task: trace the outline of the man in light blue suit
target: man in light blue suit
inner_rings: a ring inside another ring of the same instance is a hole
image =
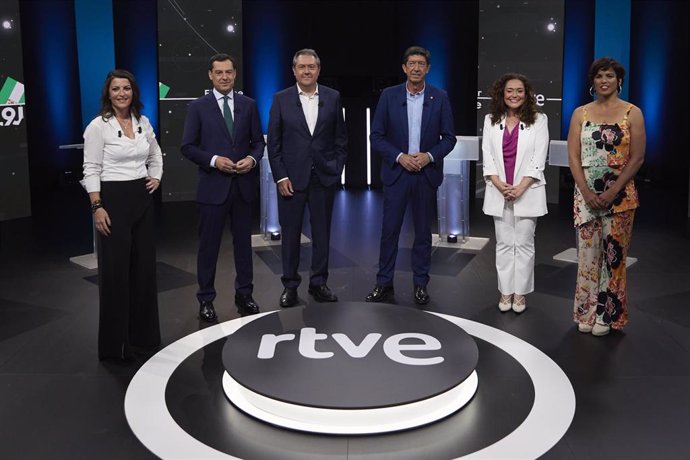
[[[387,88],[382,93],[374,115],[370,139],[372,148],[382,159],[381,177],[384,187],[384,205],[379,262],[376,285],[366,298],[366,302],[384,302],[390,300],[394,294],[393,283],[400,231],[407,206],[411,207],[415,233],[412,255],[414,301],[419,305],[427,304],[430,299],[427,289],[431,257],[431,228],[436,192],[443,179],[443,159],[453,148],[456,142],[452,112],[446,92],[425,82],[425,78],[430,69],[430,52],[422,47],[413,46],[407,49],[403,56],[402,69],[408,80],[403,84]]]
[[[265,145],[255,101],[234,91],[236,68],[234,58],[226,54],[217,54],[210,59],[208,75],[213,85],[213,91],[190,103],[186,117],[181,150],[183,155],[198,166],[198,183],[196,199],[199,211],[199,247],[197,259],[199,318],[207,322],[215,322],[217,317],[213,304],[216,294],[214,285],[218,255],[226,220],[230,217],[236,275],[235,284],[235,303],[241,315],[259,313],[259,308],[252,296],[253,288],[253,274],[251,236],[253,211],[259,197],[259,171],[258,164],[263,155]]]

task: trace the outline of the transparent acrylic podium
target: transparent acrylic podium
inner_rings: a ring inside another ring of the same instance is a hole
[[[74,256],[69,258],[70,262],[74,263],[88,269],[98,269],[97,244],[97,233],[95,228],[95,224],[92,219],[93,252],[84,255]],[[84,143],[80,143],[78,144],[73,144],[59,145],[57,148],[61,150],[66,149],[74,149],[83,150]]]
[[[548,162],[550,166],[569,167],[567,147],[567,141],[561,140],[550,140]],[[578,263],[577,247],[572,247],[571,247],[553,256],[553,260],[555,260],[572,263]],[[626,259],[626,268],[637,262],[637,258],[628,256]],[[577,245],[577,232],[575,235],[575,244]]]
[[[479,159],[479,136],[457,136],[457,141],[455,147],[444,159],[444,179],[437,192],[438,220],[438,227],[439,233],[433,236],[433,246],[450,247],[459,249],[480,250],[488,243],[489,238],[470,237],[469,212],[469,201],[470,161]]]
[[[259,164],[260,170],[260,234],[252,235],[252,247],[257,247],[274,245],[278,245],[281,243],[280,239],[281,231],[278,214],[278,206],[277,187],[274,181],[268,158],[267,150],[265,147],[264,154]],[[301,243],[309,243],[310,239],[303,234],[301,236]]]

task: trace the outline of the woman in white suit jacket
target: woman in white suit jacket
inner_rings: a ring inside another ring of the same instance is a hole
[[[490,114],[485,117],[482,142],[483,162],[483,174],[486,184],[483,212],[494,217],[496,240],[496,264],[498,279],[498,286],[501,296],[498,306],[503,313],[511,309],[519,314],[526,309],[525,295],[534,290],[534,268],[535,252],[534,239],[537,217],[547,214],[544,171],[549,139],[547,117],[536,110],[536,102],[531,85],[525,76],[518,74],[505,74],[494,83],[491,90]]]

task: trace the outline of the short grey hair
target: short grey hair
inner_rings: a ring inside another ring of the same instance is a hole
[[[316,66],[320,67],[320,59],[318,55],[315,50],[306,48],[305,48],[296,52],[293,58],[293,67],[295,67],[297,62],[298,57],[301,55],[309,55],[314,57],[316,62]]]

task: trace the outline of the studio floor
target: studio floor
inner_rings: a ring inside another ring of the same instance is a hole
[[[637,214],[630,255],[639,259],[628,271],[630,322],[624,331],[600,338],[578,333],[571,317],[576,265],[555,261],[552,256],[574,245],[571,210],[555,204],[537,224],[536,291],[528,296],[528,308],[522,315],[498,312],[492,221],[476,205],[471,215],[471,235],[491,239],[481,252],[439,248],[434,249],[429,290],[431,301],[426,310],[457,316],[502,330],[538,348],[560,366],[572,383],[576,399],[576,413],[568,431],[542,458],[551,459],[682,459],[690,457],[687,437],[690,432],[690,253],[690,240],[684,234],[685,219],[673,219],[659,206],[652,193],[641,193],[643,206]],[[37,217],[0,222],[0,457],[6,459],[145,459],[156,458],[130,431],[123,408],[127,385],[148,356],[124,363],[97,360],[98,289],[95,272],[69,262],[71,256],[90,252],[90,220],[86,198],[75,189],[58,198]],[[511,433],[528,414],[535,395],[529,376],[519,364],[489,343],[479,340],[479,391],[465,408],[440,422],[413,430],[383,435],[359,436],[314,435],[276,428],[243,414],[228,402],[220,387],[222,340],[208,346],[183,362],[165,393],[170,413],[187,433],[229,455],[250,459],[447,459],[466,455]],[[197,319],[196,284],[196,209],[193,203],[164,203],[157,209],[159,306],[163,347],[208,326]],[[382,201],[381,191],[345,190],[338,192],[334,212],[329,285],[342,301],[362,301],[375,282]],[[254,249],[254,297],[263,311],[277,310],[281,290],[279,245]],[[239,317],[233,304],[232,247],[229,232],[222,246],[216,281],[218,295],[215,304],[221,322]],[[412,230],[406,221],[401,240],[395,284],[395,304],[402,308],[416,308],[409,265]],[[316,304],[307,292],[310,246],[304,245],[299,298],[307,308],[328,308],[328,304]]]

